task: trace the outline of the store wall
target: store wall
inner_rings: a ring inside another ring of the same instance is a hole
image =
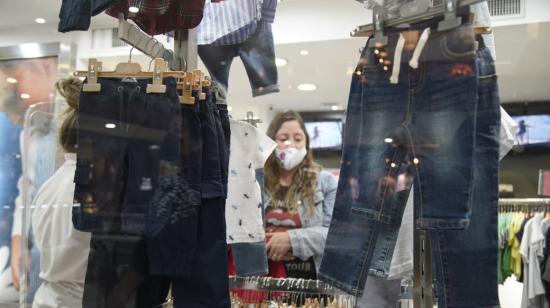
[[[511,153],[501,161],[500,182],[502,184],[510,184],[514,186],[514,197],[537,197],[539,169],[550,169],[550,154],[541,154],[529,155],[518,153]]]

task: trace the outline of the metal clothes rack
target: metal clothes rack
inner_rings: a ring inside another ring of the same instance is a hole
[[[526,208],[530,209],[541,210],[550,209],[550,198],[500,198],[499,201],[499,208],[504,208],[508,207],[511,209],[515,209]]]
[[[231,289],[274,291],[281,291],[328,295],[336,295],[351,296],[339,290],[324,282],[316,280],[289,278],[256,277],[243,277],[229,276],[229,285]]]

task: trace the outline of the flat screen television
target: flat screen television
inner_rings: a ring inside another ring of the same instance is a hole
[[[317,121],[306,121],[305,126],[310,138],[310,145],[313,150],[341,150],[342,148],[343,124],[341,120],[321,120]]]
[[[550,115],[546,114],[547,115],[533,115],[511,116],[518,123],[518,127],[515,133],[515,144],[521,146],[527,146],[531,145],[540,146],[550,146]]]

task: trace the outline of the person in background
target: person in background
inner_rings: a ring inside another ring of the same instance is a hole
[[[300,115],[294,111],[289,111],[275,115],[268,129],[267,135],[278,143],[274,152],[268,159],[265,165],[265,188],[268,196],[265,209],[267,251],[268,255],[270,275],[274,277],[288,277],[310,279],[317,279],[317,272],[323,253],[327,234],[332,215],[337,185],[337,179],[314,161],[309,138],[303,121]]]
[[[32,204],[36,206],[32,211],[31,220],[34,242],[40,254],[40,276],[42,282],[34,297],[33,308],[76,307],[82,307],[82,298],[90,244],[90,234],[76,230],[73,226],[72,219],[72,213],[75,185],[73,181],[76,168],[76,155],[77,115],[79,96],[82,82],[74,77],[58,81],[56,85],[59,92],[66,100],[69,106],[59,130],[59,142],[65,152],[65,163],[40,187]]]
[[[11,238],[8,244],[10,252],[10,264],[8,268],[12,272],[10,286],[18,290],[20,286],[21,257],[20,259],[22,232],[22,209],[25,203],[30,203],[36,191],[43,181],[53,174],[53,164],[55,157],[55,153],[46,153],[42,152],[38,155],[39,150],[44,144],[56,138],[51,132],[51,118],[43,115],[53,113],[53,101],[55,94],[55,83],[57,79],[57,57],[47,57],[43,58],[20,59],[0,61],[0,111],[5,113],[14,126],[23,127],[26,112],[30,106],[34,105],[35,115],[27,128],[20,130],[19,140],[20,146],[17,156],[18,169],[26,169],[25,174],[21,174],[16,184],[18,193],[14,203],[9,211],[3,210],[1,220],[7,222],[11,229]],[[32,238],[26,238],[30,249],[29,253],[28,280],[27,297],[30,302],[40,283],[37,266],[32,266],[39,263],[38,254],[32,243]],[[4,283],[0,281],[0,289],[4,292],[3,287]],[[23,187],[27,188],[24,194]],[[15,300],[19,299],[16,293]]]

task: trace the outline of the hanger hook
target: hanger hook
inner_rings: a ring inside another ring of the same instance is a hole
[[[133,45],[130,50],[129,57],[128,63],[129,62],[130,63],[132,59],[132,53],[135,47]]]

